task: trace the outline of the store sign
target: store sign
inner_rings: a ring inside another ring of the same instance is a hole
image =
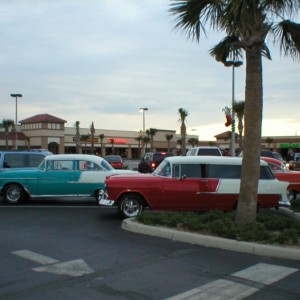
[[[108,143],[121,144],[127,144],[127,139],[119,138],[109,138],[107,139]]]
[[[299,148],[299,144],[297,143],[281,143],[280,146],[280,148]]]

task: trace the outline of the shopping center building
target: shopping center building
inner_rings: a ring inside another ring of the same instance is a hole
[[[20,121],[16,132],[10,132],[6,135],[3,127],[0,130],[0,150],[11,150],[46,149],[55,154],[66,153],[76,153],[76,127],[65,127],[67,121],[48,114],[41,114]],[[110,154],[118,154],[125,158],[139,158],[145,149],[150,150],[150,143],[147,145],[143,145],[139,138],[142,133],[138,131],[130,131],[99,129],[95,128],[92,141],[90,128],[79,128],[80,138],[80,153],[98,154],[104,156]],[[300,136],[287,136],[285,137],[271,136],[269,137],[262,137],[261,146],[263,148],[271,149],[280,153],[285,157],[291,148],[295,152],[300,152]],[[175,155],[180,153],[181,146],[178,142],[181,138],[180,134],[176,134],[176,130],[156,129],[157,131],[153,138],[153,151],[167,151],[169,148]],[[215,140],[209,141],[199,141],[197,146],[210,146],[215,145],[219,147],[224,151],[230,148],[230,131],[215,135]],[[199,139],[197,135],[188,135],[186,141]],[[168,142],[166,135],[173,135],[173,138]],[[236,138],[236,149],[238,149],[238,138]],[[187,144],[187,149],[193,146],[191,144]]]

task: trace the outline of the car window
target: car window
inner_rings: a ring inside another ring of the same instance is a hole
[[[283,173],[287,171],[283,169],[278,165],[273,163],[268,162],[268,164],[271,169],[273,173]]]
[[[38,166],[45,157],[44,155],[37,155],[29,154],[28,157],[28,167],[34,167]]]
[[[101,163],[101,169],[104,171],[111,171],[115,169],[107,162],[107,161],[103,159]]]
[[[239,165],[224,165],[213,164],[209,165],[206,165],[206,177],[209,178],[216,178],[231,179],[235,179],[240,178],[240,174],[241,166]]]
[[[201,172],[201,165],[199,164],[174,164],[173,167],[172,177],[177,178],[182,178],[180,177],[185,176],[188,178],[200,178],[202,177]]]
[[[50,168],[52,170],[60,170],[58,171],[67,170],[72,170],[73,168],[73,161],[67,160],[66,161],[62,160],[53,160],[55,161],[51,161]]]
[[[219,156],[221,155],[219,150],[214,148],[213,149],[205,148],[199,148],[197,154],[199,156]]]
[[[171,177],[171,166],[169,162],[167,161],[163,161],[156,169],[153,173],[155,175],[161,176],[164,177]]]
[[[26,163],[25,159],[25,155],[21,153],[15,153],[13,154],[6,154],[4,158],[4,167],[7,168],[22,168],[27,166]]]
[[[102,170],[102,167],[97,164],[93,162],[84,160],[81,160],[77,162],[77,169],[81,170],[82,171],[95,171]]]

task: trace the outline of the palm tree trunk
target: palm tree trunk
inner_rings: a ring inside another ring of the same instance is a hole
[[[238,224],[248,224],[256,222],[257,206],[257,191],[260,172],[260,155],[261,133],[263,101],[262,78],[262,66],[261,49],[258,47],[246,50],[246,77],[245,100],[245,127],[243,161],[241,176],[241,182],[240,191],[237,209],[236,219],[235,219]]]

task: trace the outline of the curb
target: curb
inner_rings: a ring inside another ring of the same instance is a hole
[[[144,225],[135,221],[135,218],[124,219],[122,223],[122,229],[132,232],[152,236],[168,239],[176,241],[199,245],[207,247],[210,247],[256,255],[263,256],[296,260],[300,260],[300,249],[281,246],[276,246],[233,240],[194,233],[186,232],[168,228]],[[298,218],[300,215],[296,214]]]

